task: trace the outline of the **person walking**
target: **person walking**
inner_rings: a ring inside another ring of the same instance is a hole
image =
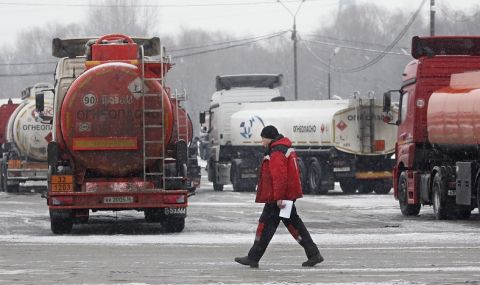
[[[266,148],[265,156],[261,165],[259,177],[257,185],[256,203],[265,203],[257,228],[254,243],[249,251],[247,256],[241,257],[237,257],[233,260],[241,264],[256,268],[275,232],[281,220],[294,238],[304,249],[307,257],[307,261],[303,262],[301,266],[312,267],[324,260],[303,222],[296,211],[295,200],[303,196],[301,185],[299,172],[296,160],[297,157],[290,140],[279,133],[277,129],[270,125],[263,128],[261,132],[262,143]],[[289,218],[280,217],[280,211],[288,204],[284,201],[293,201]]]

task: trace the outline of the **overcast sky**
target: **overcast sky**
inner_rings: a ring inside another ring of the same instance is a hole
[[[160,25],[158,29],[160,37],[177,33],[183,28],[200,28],[212,31],[226,31],[235,36],[250,35],[261,35],[279,31],[291,29],[293,22],[293,18],[289,13],[286,8],[275,0],[144,0],[136,2],[159,6]],[[41,26],[51,22],[80,23],[85,17],[88,3],[98,4],[97,0],[0,0],[1,15],[0,20],[0,45],[14,42],[18,32],[33,26]],[[417,8],[421,0],[305,0],[297,16],[297,28],[300,33],[308,33],[319,27],[323,23],[328,23],[336,14],[341,4],[371,2],[393,9],[401,9],[407,11],[412,11]],[[467,14],[470,7],[477,5],[478,0],[436,0],[437,6],[437,17],[447,16],[441,11],[445,8],[463,10]],[[301,0],[290,0],[281,0],[294,14]],[[428,0],[424,8],[423,17],[428,17],[430,0]]]

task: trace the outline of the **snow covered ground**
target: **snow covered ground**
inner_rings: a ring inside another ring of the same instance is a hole
[[[23,284],[158,284],[168,283],[189,284],[281,284],[298,283],[321,284],[474,284],[480,281],[480,218],[476,209],[468,221],[435,221],[430,207],[423,207],[419,217],[407,218],[402,216],[392,195],[344,195],[337,189],[327,196],[308,195],[296,202],[298,211],[327,261],[314,268],[304,268],[300,266],[305,257],[300,246],[296,243],[281,223],[258,269],[253,270],[235,263],[233,257],[245,255],[253,241],[257,221],[263,206],[254,202],[254,193],[235,193],[229,186],[222,192],[214,192],[211,184],[203,177],[202,186],[189,201],[188,215],[184,232],[175,234],[166,234],[160,225],[145,222],[142,213],[131,211],[113,213],[101,212],[92,214],[89,224],[75,225],[71,235],[56,236],[51,233],[47,206],[39,194],[7,194],[0,191],[0,284],[18,283]]]

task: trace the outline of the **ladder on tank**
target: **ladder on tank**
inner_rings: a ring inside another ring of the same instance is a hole
[[[151,180],[161,182],[162,188],[165,189],[166,182],[165,175],[165,149],[166,145],[164,124],[165,120],[165,112],[163,112],[165,103],[163,94],[164,90],[164,77],[165,73],[164,66],[165,61],[164,50],[161,48],[160,61],[161,70],[160,73],[160,77],[145,77],[145,59],[143,46],[140,46],[141,74],[141,85],[142,107],[142,128],[143,138],[142,142],[143,152],[143,176],[144,182],[151,181]],[[160,106],[153,108],[150,106],[146,106],[145,101],[147,97],[161,97]],[[152,92],[146,89],[148,81],[156,81],[160,83],[161,89],[157,92]],[[161,139],[152,140],[147,137],[147,130],[161,130]],[[160,155],[151,156],[147,152],[147,146],[154,146],[156,145],[162,149]],[[157,171],[148,170],[148,163],[153,160],[161,162]],[[146,117],[150,116],[153,117],[156,113],[161,119],[160,123],[153,124],[149,121],[147,125]],[[154,188],[158,188],[155,185]]]
[[[374,151],[374,129],[375,119],[374,106],[375,102],[373,96],[370,94],[369,98],[358,98],[356,109],[356,114],[359,133],[360,147],[361,153],[370,153]]]
[[[179,108],[181,107],[179,102],[185,102],[183,108],[184,106],[184,108],[186,112],[187,106],[186,107],[187,97],[187,93],[185,89],[181,92],[179,92],[176,88],[175,91],[172,97],[176,101],[175,108],[175,112],[177,131],[177,140],[183,140],[188,143],[189,126],[188,121],[188,115],[185,113],[184,118],[180,118]],[[185,137],[181,137],[182,133],[181,130],[184,130]],[[188,147],[187,150],[188,152]]]

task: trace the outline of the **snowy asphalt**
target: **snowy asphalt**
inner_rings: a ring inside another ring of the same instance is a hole
[[[245,255],[253,241],[256,225],[262,206],[254,203],[254,193],[234,193],[229,186],[222,192],[214,192],[210,183],[204,182],[196,195],[190,198],[185,230],[177,234],[165,234],[161,226],[144,222],[142,213],[132,211],[115,213],[105,212],[92,214],[90,224],[75,225],[71,235],[58,236],[51,234],[47,206],[39,194],[7,194],[0,191],[0,284],[201,284],[286,284],[295,283],[330,284],[480,284],[480,217],[476,209],[468,221],[435,221],[430,207],[423,207],[419,217],[407,218],[402,216],[392,195],[342,195],[338,189],[326,196],[307,196],[296,202],[298,210],[325,258],[325,262],[313,268],[302,268],[301,264],[305,259],[303,251],[281,224],[258,269],[252,269],[236,264],[232,258]]]

